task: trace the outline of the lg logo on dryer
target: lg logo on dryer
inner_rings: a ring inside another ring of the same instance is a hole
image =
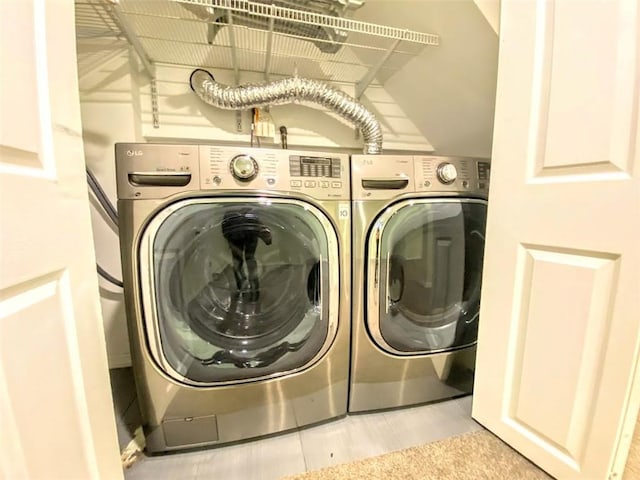
[[[126,154],[128,157],[132,157],[143,156],[143,151],[141,150],[127,150]]]

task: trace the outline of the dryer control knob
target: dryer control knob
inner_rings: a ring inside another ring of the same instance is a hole
[[[437,168],[437,176],[440,181],[444,184],[450,184],[456,180],[457,176],[457,169],[453,164],[449,163],[441,163]]]
[[[235,157],[231,160],[230,166],[230,170],[233,176],[237,179],[244,182],[250,181],[258,175],[258,164],[251,156],[242,154]]]

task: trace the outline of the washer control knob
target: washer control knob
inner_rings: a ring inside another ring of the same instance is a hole
[[[449,163],[441,163],[437,168],[437,176],[440,181],[444,184],[451,184],[456,180],[457,176],[457,169],[453,164]]]
[[[232,175],[237,179],[244,182],[250,181],[258,175],[258,164],[251,156],[243,154],[233,158],[230,163],[230,170]]]

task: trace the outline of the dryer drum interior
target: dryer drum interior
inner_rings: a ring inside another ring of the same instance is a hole
[[[306,365],[322,348],[328,336],[328,304],[323,293],[328,291],[328,252],[326,227],[300,203],[216,200],[183,205],[167,216],[155,233],[153,241],[153,270],[158,328],[163,356],[173,369],[193,382],[210,383],[248,380],[289,371]]]
[[[381,336],[393,349],[403,352],[417,352],[426,353],[465,347],[475,343],[477,335],[486,212],[486,204],[482,202],[451,201],[447,202],[430,201],[400,206],[389,218],[382,231],[379,248],[381,284],[379,294],[379,323]]]

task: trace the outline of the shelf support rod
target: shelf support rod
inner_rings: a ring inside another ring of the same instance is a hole
[[[359,101],[367,88],[373,80],[379,71],[397,48],[402,39],[396,39],[393,43],[387,50],[383,56],[376,65],[373,66],[360,81],[356,83],[355,88],[355,98]]]
[[[265,81],[269,82],[270,78],[270,74],[271,62],[273,43],[274,21],[274,17],[270,15],[269,20],[269,26],[267,44],[266,50],[265,71]]]
[[[229,42],[231,50],[232,61],[234,73],[234,80],[235,86],[238,86],[240,77],[237,56],[235,36],[234,28],[233,15],[230,9],[227,13],[227,17],[229,32]],[[242,130],[242,111],[237,109],[235,114],[236,118],[236,131],[240,133]]]
[[[139,40],[130,24],[122,14],[118,5],[112,2],[110,11],[114,19],[120,28],[121,31],[129,43],[135,50],[150,78],[155,78],[155,67],[149,58],[143,46]]]
[[[232,63],[233,65],[235,86],[239,85],[239,71],[237,59],[236,43],[235,39],[234,24],[232,12],[228,11],[227,17],[228,21],[229,33],[229,42],[231,50]]]
[[[157,88],[157,84],[156,79],[154,76],[150,81],[151,96],[152,116],[153,128],[160,128],[159,121],[158,95]]]
[[[137,37],[134,30],[121,12],[117,2],[111,2],[110,14],[129,43],[134,49],[148,75],[150,82],[151,103],[152,111],[153,128],[159,128],[158,93],[157,94],[156,71],[155,65],[150,59],[145,50],[143,45]]]

